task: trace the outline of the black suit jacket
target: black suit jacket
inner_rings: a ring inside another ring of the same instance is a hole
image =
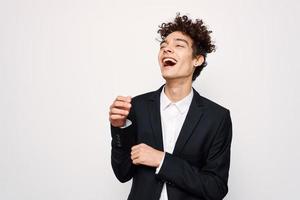
[[[132,164],[131,155],[131,147],[136,144],[143,143],[151,146],[156,149],[163,151],[162,129],[161,125],[160,108],[160,93],[163,86],[156,91],[137,96],[132,99],[132,107],[128,117],[132,121],[132,125],[123,129],[111,126],[112,143],[111,156],[111,163],[114,172],[119,181],[124,182],[129,181],[132,177],[132,185],[128,200],[159,200],[162,189],[163,183],[167,184],[168,200],[220,200],[227,194],[228,190],[227,184],[230,161],[230,149],[232,137],[232,127],[230,114],[229,110],[201,96],[194,89],[194,95],[190,107],[176,143],[172,154],[166,153],[162,166],[158,174],[155,173],[156,168],[140,165],[136,165]]]

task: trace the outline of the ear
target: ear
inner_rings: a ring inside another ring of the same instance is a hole
[[[197,58],[194,59],[194,67],[197,67],[202,65],[204,61],[204,59],[203,55],[199,55],[195,57]]]

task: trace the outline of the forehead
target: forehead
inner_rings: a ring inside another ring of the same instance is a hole
[[[176,31],[171,33],[163,40],[167,42],[173,41],[177,41],[178,39],[180,40],[184,40],[189,44],[191,45],[193,41],[192,40],[188,35],[184,34],[183,33],[179,31]]]

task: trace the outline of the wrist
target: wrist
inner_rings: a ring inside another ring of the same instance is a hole
[[[156,163],[156,167],[159,167],[162,161],[164,156],[164,152],[160,151],[158,151],[157,162]]]

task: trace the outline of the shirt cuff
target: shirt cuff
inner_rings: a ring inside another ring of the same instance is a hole
[[[120,127],[122,129],[129,127],[132,123],[131,120],[127,119],[126,118],[126,122],[124,126]]]
[[[156,168],[155,174],[158,174],[160,170],[165,157],[165,151],[164,154],[159,166]]]

